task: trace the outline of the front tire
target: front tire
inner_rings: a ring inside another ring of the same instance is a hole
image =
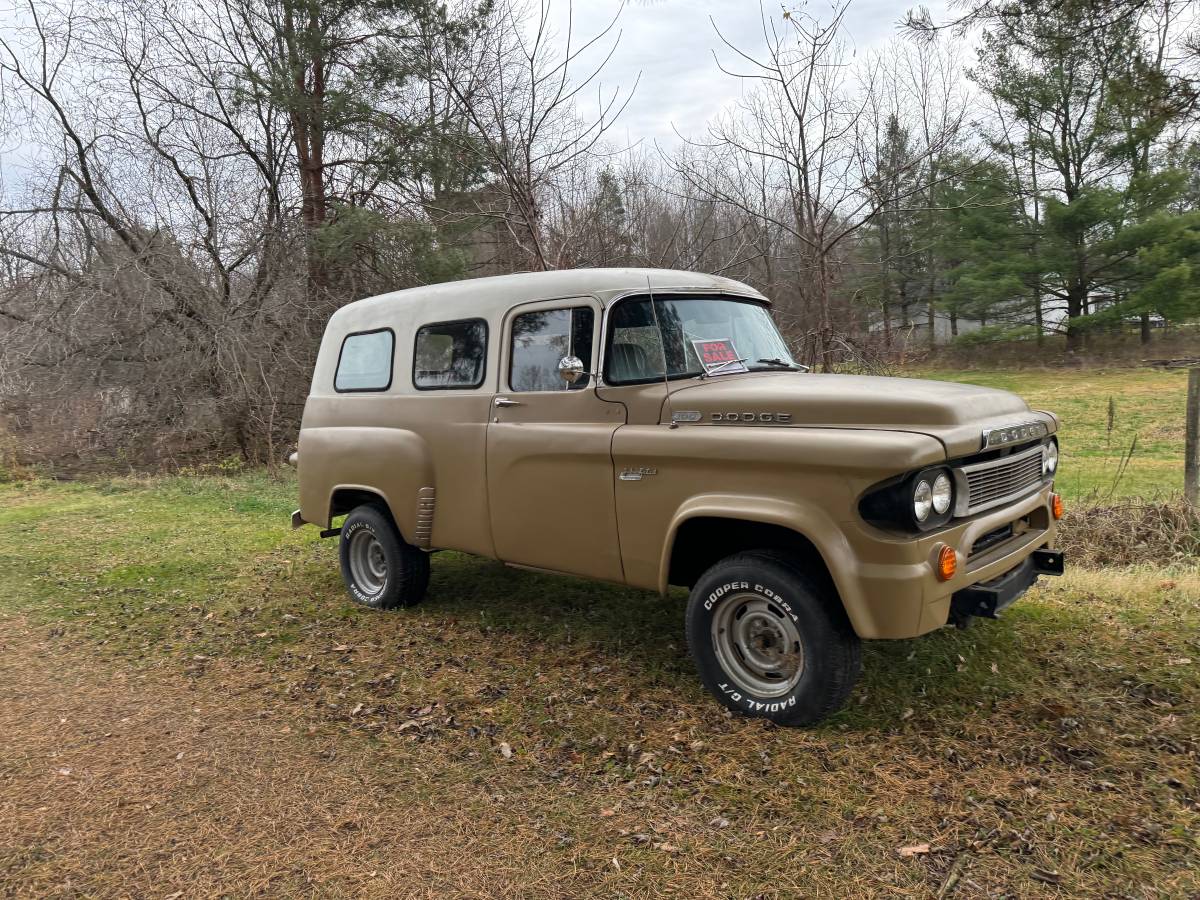
[[[428,554],[406,543],[385,510],[375,505],[364,505],[356,508],[346,517],[341,530],[339,555],[342,577],[348,592],[355,601],[371,608],[388,609],[415,605],[424,598],[429,581],[430,567]]]
[[[861,643],[847,619],[835,592],[808,575],[797,559],[771,550],[735,554],[715,564],[699,578],[691,593],[685,618],[688,644],[703,684],[725,706],[744,715],[765,718],[783,726],[813,725],[843,706],[861,670]]]

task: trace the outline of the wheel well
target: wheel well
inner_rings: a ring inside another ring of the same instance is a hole
[[[350,488],[339,488],[333,492],[330,503],[330,520],[339,516],[347,514],[359,506],[369,504],[381,507],[392,518],[391,512],[385,499],[379,494],[369,490]]]
[[[781,525],[718,517],[697,517],[684,522],[676,533],[671,552],[668,580],[670,584],[691,587],[707,569],[720,560],[735,553],[760,549],[783,551],[800,561],[811,576],[835,590],[827,567],[820,553],[812,542],[802,534]]]

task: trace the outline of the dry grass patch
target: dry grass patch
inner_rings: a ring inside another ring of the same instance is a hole
[[[1069,507],[1061,526],[1059,545],[1066,553],[1072,565],[1092,568],[1146,564],[1150,565],[1193,564],[1200,558],[1200,510],[1183,500],[1180,495],[1165,499],[1130,498],[1117,502],[1096,499]]]

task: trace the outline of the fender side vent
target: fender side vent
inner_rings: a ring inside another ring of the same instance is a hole
[[[422,549],[430,549],[433,523],[436,501],[434,487],[429,486],[421,488],[418,492],[416,524],[414,537],[417,546]]]

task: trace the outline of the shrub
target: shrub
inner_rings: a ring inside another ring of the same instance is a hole
[[[1089,568],[1147,563],[1159,564],[1184,562],[1193,563],[1200,557],[1200,508],[1193,506],[1180,496],[1163,499],[1130,498],[1121,502],[1083,503],[1069,509],[1061,525],[1058,545],[1066,554],[1071,564]]]

